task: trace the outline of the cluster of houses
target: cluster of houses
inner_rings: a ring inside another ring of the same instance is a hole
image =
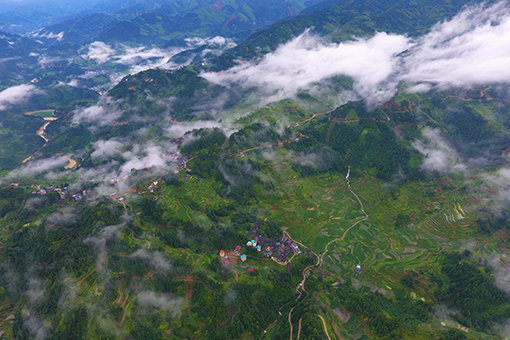
[[[180,155],[182,154],[178,151],[169,151],[166,156],[167,160],[167,162],[179,164],[182,168],[185,164],[185,160],[186,162],[188,160],[188,156],[184,155]]]
[[[44,189],[40,188],[40,186],[36,185],[30,185],[30,187],[37,189],[33,191],[32,190],[31,194],[38,195],[45,195],[45,194],[54,192],[58,193],[61,199],[65,199],[66,198],[66,194],[68,191],[68,187],[59,188],[52,187],[54,186],[49,186]],[[79,201],[85,197],[87,193],[86,190],[83,190],[79,192],[71,195],[70,197],[72,201]],[[19,186],[15,184],[17,183],[12,183],[11,186]]]
[[[245,262],[247,258],[246,254],[244,254],[240,255],[239,251],[240,251],[242,247],[241,245],[237,245],[231,253],[235,258],[239,257],[243,263],[244,262]],[[220,250],[220,252],[219,254],[222,260],[222,263],[225,265],[230,265],[229,256],[224,250]]]
[[[301,250],[297,244],[292,239],[282,235],[278,241],[277,241],[267,236],[267,234],[263,234],[263,230],[259,226],[258,222],[255,222],[247,235],[249,240],[246,245],[252,247],[258,251],[264,251],[265,255],[283,264],[287,264],[287,268],[292,269],[292,264],[288,261],[290,256],[293,254],[300,255]]]
[[[162,190],[162,187],[158,187],[158,183],[164,183],[166,182],[162,179],[151,182],[146,188],[143,188],[140,192],[140,194],[144,195],[147,193],[151,195],[153,200],[156,201],[163,195],[160,191]],[[133,191],[136,192],[136,189]]]

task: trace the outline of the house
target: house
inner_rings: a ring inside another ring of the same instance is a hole
[[[229,265],[229,263],[230,265],[229,260],[225,260],[224,263],[224,265]]]
[[[224,257],[225,255],[225,251],[224,250],[220,250],[220,253],[219,253],[221,257]]]
[[[254,272],[254,268],[250,268],[247,270],[251,273]]]
[[[242,262],[246,261],[247,257],[246,254],[242,254],[244,255],[241,255],[240,259],[241,257],[241,261],[244,261]]]

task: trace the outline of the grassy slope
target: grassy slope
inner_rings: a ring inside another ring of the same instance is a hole
[[[474,196],[464,188],[465,182],[462,178],[446,178],[406,182],[395,188],[385,186],[385,182],[366,172],[359,172],[352,180],[352,188],[360,197],[369,216],[366,221],[349,230],[342,241],[330,244],[322,269],[332,274],[333,281],[351,280],[355,288],[361,291],[375,291],[395,297],[408,296],[415,300],[436,301],[434,275],[438,276],[438,259],[442,251],[463,249],[466,239],[472,240],[474,253],[483,255],[507,246],[501,238],[488,238],[477,233],[474,211],[475,201],[491,195],[490,189],[482,190],[477,187]],[[165,218],[176,218],[196,224],[205,230],[211,227],[212,223],[205,211],[233,204],[239,212],[248,211],[260,220],[267,219],[287,228],[290,235],[317,254],[322,254],[327,243],[343,236],[345,231],[363,216],[356,198],[347,189],[344,173],[330,173],[304,176],[294,170],[288,149],[275,147],[270,161],[258,150],[248,151],[239,162],[251,159],[261,165],[260,172],[272,181],[275,189],[271,192],[260,185],[256,186],[258,203],[245,205],[219,195],[222,185],[213,179],[198,179],[193,173],[193,161],[189,162],[192,178],[186,180],[181,172],[182,187],[164,186],[159,202]],[[173,226],[147,221],[141,214],[132,224],[138,227],[135,234],[128,229],[121,233],[120,239],[132,249],[149,247],[170,254],[178,264],[192,274],[207,271],[211,263],[219,260],[214,249],[181,248],[169,246],[157,236],[159,231]],[[116,273],[115,296],[110,299],[95,293],[96,285],[100,294],[106,288],[93,266],[79,277],[70,276],[66,283],[67,287],[78,294],[69,302],[108,304],[119,310],[116,321],[123,328],[128,329],[136,308],[132,299],[138,290],[121,282],[134,280],[127,273]],[[324,287],[319,297],[325,307],[325,318],[331,336],[354,337],[371,335],[355,317],[340,322],[339,317],[333,310],[345,312],[335,299],[335,291]],[[241,282],[265,281],[266,267],[279,271],[284,269],[273,262],[250,255],[250,261],[233,267]],[[27,221],[32,229],[43,221],[43,216],[54,210],[55,206],[48,206],[37,215],[17,222],[9,219],[1,222],[6,228],[1,236],[7,242],[11,233]],[[410,334],[409,338],[434,339],[430,329],[441,330],[457,325],[450,323],[443,327],[438,320],[432,326],[422,325],[419,332]],[[219,284],[222,291],[236,285],[235,277],[221,280],[209,273],[210,284]],[[191,288],[181,280],[183,274],[175,278],[174,295],[185,297]],[[287,113],[292,121],[294,106],[286,101],[272,107],[276,114]],[[204,319],[191,317],[194,306],[192,300],[183,318],[197,325]],[[413,275],[417,281],[413,288],[404,287],[399,281],[408,274]],[[396,229],[395,225],[398,214],[407,217],[406,224]],[[264,109],[251,115],[252,120],[267,119]],[[251,265],[259,270],[259,276],[249,276],[247,270]],[[221,313],[211,319],[222,323],[229,316]],[[227,225],[231,224],[231,215],[220,219],[221,223]],[[358,263],[363,267],[363,274],[357,274],[353,269]],[[483,339],[488,337],[471,331],[474,338]],[[6,317],[11,310],[6,304],[3,311]],[[484,102],[472,104],[484,108]],[[299,128],[305,128],[311,123],[303,123]]]

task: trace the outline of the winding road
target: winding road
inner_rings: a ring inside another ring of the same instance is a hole
[[[290,340],[294,339],[293,338],[293,325],[291,319],[291,314],[293,310],[296,307],[292,307],[290,311],[288,316],[288,320],[290,325]]]
[[[305,282],[308,275],[308,271],[312,268],[316,266],[323,266],[324,257],[328,251],[329,245],[334,242],[343,241],[349,231],[354,227],[360,223],[367,220],[370,216],[365,212],[363,204],[360,199],[358,195],[352,190],[350,180],[349,178],[350,174],[350,165],[346,177],[346,179],[349,191],[355,196],[361,208],[361,210],[365,216],[364,218],[357,221],[348,228],[343,234],[340,238],[334,239],[327,243],[325,247],[324,251],[318,260],[317,264],[306,267],[303,271],[303,280],[297,285],[296,291],[301,295],[300,289],[305,290]]]
[[[323,323],[325,332],[329,340],[331,340],[331,339],[328,332],[327,327],[325,320],[321,315],[317,314],[322,321]]]

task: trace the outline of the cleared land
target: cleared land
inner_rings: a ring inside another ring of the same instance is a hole
[[[53,117],[54,111],[56,110],[51,109],[49,110],[42,110],[32,111],[24,113],[25,115],[36,116],[44,118],[48,118]]]

